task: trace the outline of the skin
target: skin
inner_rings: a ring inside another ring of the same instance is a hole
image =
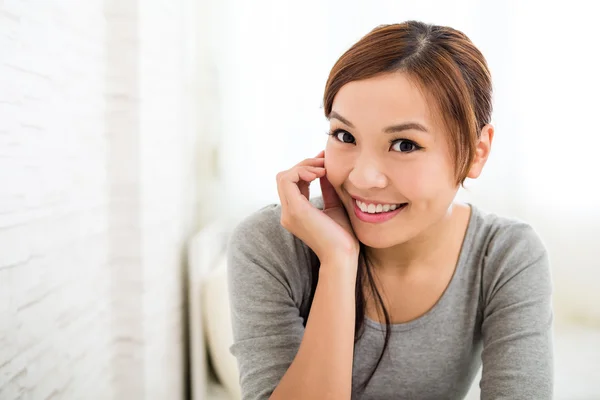
[[[454,271],[470,215],[470,206],[453,202],[459,188],[449,141],[449,134],[424,91],[404,73],[396,72],[346,84],[339,91],[334,100],[330,117],[330,134],[324,154],[326,176],[346,211],[354,234],[364,244],[375,268],[375,273],[395,323],[413,319],[424,313],[435,304],[447,286]],[[374,203],[391,204],[409,203],[407,207],[389,221],[375,224],[361,221],[354,212],[354,200],[356,196]],[[494,131],[492,125],[486,125],[481,131],[475,158],[468,173],[469,178],[478,178],[490,153]],[[422,127],[410,126],[397,132],[386,132],[387,127],[413,123]],[[367,307],[367,315],[375,313],[371,305]]]

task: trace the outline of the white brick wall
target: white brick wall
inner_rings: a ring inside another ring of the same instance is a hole
[[[181,72],[193,70],[195,61],[183,50],[189,47],[188,27],[191,0],[138,2],[133,0],[37,1],[0,0],[0,399],[181,399],[185,394],[184,273],[185,242],[198,226],[198,170],[194,162],[199,139],[196,121],[189,114],[193,95],[183,92],[189,76]]]

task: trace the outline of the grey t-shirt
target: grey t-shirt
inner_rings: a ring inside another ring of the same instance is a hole
[[[352,399],[404,399],[433,400],[463,399],[482,364],[481,399],[552,399],[553,375],[551,280],[547,251],[535,231],[525,223],[486,213],[471,205],[472,212],[456,269],[448,287],[434,307],[421,317],[406,323],[394,324],[386,353],[364,393],[357,390],[369,375],[380,354],[384,341],[385,326],[367,318],[363,335],[356,344],[353,363]],[[230,350],[237,360],[243,399],[268,399],[295,357],[303,336],[305,322],[310,308],[312,271],[318,261],[310,248],[280,225],[281,206],[270,205],[251,215],[236,227],[228,244],[228,273],[234,340]],[[322,201],[318,199],[313,203],[322,208]]]

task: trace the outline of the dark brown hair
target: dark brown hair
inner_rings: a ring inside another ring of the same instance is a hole
[[[376,28],[361,39],[342,55],[333,67],[327,81],[324,96],[324,109],[327,119],[331,112],[334,99],[341,87],[350,82],[369,78],[382,74],[396,72],[404,72],[422,88],[432,107],[441,117],[449,136],[450,145],[455,161],[455,172],[457,183],[463,184],[473,160],[477,142],[482,128],[490,122],[492,110],[492,90],[491,77],[485,58],[464,33],[448,27],[431,25],[416,21],[408,21],[400,24],[383,25]],[[355,343],[362,337],[365,314],[365,295],[363,287],[366,278],[377,309],[383,313],[386,323],[385,342],[377,363],[362,387],[363,391],[380,363],[388,345],[391,332],[390,318],[374,280],[365,246],[361,243],[361,247],[355,293],[356,302]]]

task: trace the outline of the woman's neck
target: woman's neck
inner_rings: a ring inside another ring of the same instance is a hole
[[[425,267],[434,267],[446,262],[449,257],[456,257],[456,246],[461,246],[470,216],[471,210],[469,205],[459,204],[452,204],[445,216],[418,236],[404,243],[385,249],[367,248],[367,254],[369,261],[376,270],[384,274],[398,274],[403,275],[413,272],[416,268],[421,269]]]

